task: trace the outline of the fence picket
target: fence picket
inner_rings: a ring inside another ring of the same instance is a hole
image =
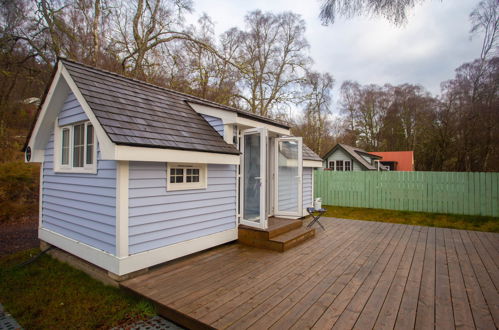
[[[378,208],[439,213],[449,213],[474,215],[499,216],[499,173],[480,173],[464,172],[460,173],[442,172],[341,172],[317,170],[314,175],[314,196],[323,198],[323,205],[332,205],[371,208]]]

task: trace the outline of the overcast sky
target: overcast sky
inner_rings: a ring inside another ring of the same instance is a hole
[[[323,72],[329,72],[336,79],[335,96],[343,80],[353,80],[365,84],[372,83],[381,84],[388,83],[393,84],[410,83],[422,85],[433,94],[440,93],[440,83],[453,77],[455,69],[462,64],[479,57],[481,40],[478,36],[470,40],[470,28],[469,15],[479,0],[428,0],[410,11],[408,24],[400,27],[396,27],[382,19],[372,19],[361,17],[348,20],[340,18],[334,25],[322,26],[318,17],[321,1],[314,0],[193,0],[195,12],[188,19],[192,22],[204,12],[208,14],[216,24],[217,35],[234,26],[243,27],[245,13],[257,9],[264,11],[280,12],[285,10],[300,14],[307,24],[306,37],[310,45],[310,54],[314,61],[314,69]]]

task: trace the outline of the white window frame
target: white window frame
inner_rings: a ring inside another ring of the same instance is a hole
[[[351,160],[346,160],[346,162],[345,160],[343,164],[344,168],[344,171],[353,171],[352,165],[353,165]],[[347,162],[349,165],[349,169],[347,170],[346,166]]]
[[[90,121],[72,123],[67,125],[61,126],[58,125],[58,118],[55,122],[54,137],[54,171],[62,173],[84,173],[97,174],[97,139],[94,125],[93,130],[93,153],[92,158],[93,162],[91,164],[87,164],[87,126],[92,125]],[[73,167],[74,145],[74,127],[83,124],[84,124],[84,139],[83,162],[83,167]],[[64,129],[69,129],[69,147],[68,164],[62,164],[62,135]]]
[[[207,164],[181,163],[172,163],[170,162],[166,164],[166,190],[169,191],[189,190],[202,189],[207,189]],[[170,170],[175,168],[176,169],[178,168],[183,169],[183,182],[179,183],[170,183]],[[199,182],[187,182],[186,179],[187,173],[186,175],[187,169],[199,169]]]

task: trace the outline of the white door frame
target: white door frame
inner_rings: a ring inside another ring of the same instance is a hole
[[[262,127],[243,130],[241,133],[241,160],[240,165],[241,169],[240,200],[241,219],[240,224],[262,229],[267,229],[268,225],[268,220],[266,214],[266,195],[267,173],[266,169],[267,165],[267,138],[268,134],[267,129]],[[250,135],[253,134],[260,134],[260,176],[258,177],[260,181],[260,218],[258,222],[247,220],[244,219],[244,172],[244,151],[245,146],[244,139],[245,135]]]
[[[303,165],[302,156],[303,144],[302,137],[283,137],[275,139],[274,148],[274,214],[275,216],[293,218],[299,218],[303,216],[303,184],[302,180],[303,176]],[[279,152],[278,143],[281,141],[294,141],[298,143],[298,156],[297,160],[298,166],[298,178],[297,182],[298,188],[298,204],[295,212],[279,211],[279,176],[278,172],[279,164]]]

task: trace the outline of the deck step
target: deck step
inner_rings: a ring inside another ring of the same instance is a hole
[[[315,229],[311,228],[302,227],[300,228],[294,229],[288,232],[275,237],[269,240],[278,244],[274,244],[279,246],[279,251],[283,252],[304,242],[309,239],[313,238],[315,235]]]
[[[299,219],[295,220],[276,218],[269,218],[269,228],[265,230],[258,229],[242,225],[239,226],[238,233],[238,241],[243,244],[255,247],[273,250],[283,252],[315,236],[315,229],[310,229],[302,227],[303,221]]]

